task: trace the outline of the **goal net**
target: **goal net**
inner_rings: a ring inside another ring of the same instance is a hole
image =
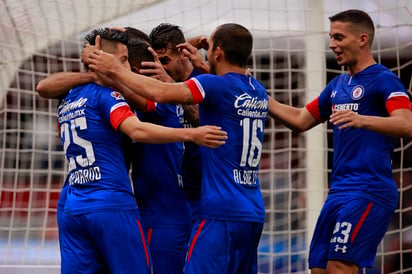
[[[56,126],[56,101],[41,99],[35,91],[37,82],[51,73],[62,71],[82,71],[79,55],[83,45],[81,38],[94,27],[131,26],[147,32],[164,21],[181,26],[187,38],[199,35],[209,35],[216,26],[226,22],[240,23],[249,29],[255,38],[253,53],[249,66],[254,76],[264,84],[270,95],[282,102],[296,106],[303,106],[317,95],[331,78],[342,72],[328,48],[328,17],[344,9],[354,8],[366,10],[375,21],[376,35],[373,51],[376,60],[389,68],[399,76],[410,92],[412,85],[412,0],[340,0],[332,1],[310,0],[232,0],[228,1],[208,0],[74,1],[61,0],[47,1],[19,0],[5,0],[0,3],[0,141],[0,273],[47,273],[59,273],[60,260],[56,216],[57,201],[67,171],[65,159]],[[316,219],[327,192],[333,149],[331,143],[332,138],[329,124],[320,125],[305,133],[296,134],[270,118],[266,126],[260,173],[261,187],[265,200],[266,220],[259,248],[259,273],[307,273],[308,246]],[[380,245],[373,269],[366,270],[366,273],[405,273],[412,270],[412,140],[399,139],[394,153],[393,173],[399,188],[399,204],[388,231]]]

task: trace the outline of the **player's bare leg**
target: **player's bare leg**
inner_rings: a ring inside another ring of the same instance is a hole
[[[327,269],[321,268],[312,268],[311,270],[311,274],[355,274],[359,273],[359,267],[355,265],[350,263],[339,261],[330,260],[327,265]]]
[[[359,268],[357,265],[347,262],[333,260],[329,260],[327,266],[326,273],[335,274],[355,274],[359,273]]]
[[[326,269],[322,268],[312,268],[311,270],[311,274],[326,274]]]

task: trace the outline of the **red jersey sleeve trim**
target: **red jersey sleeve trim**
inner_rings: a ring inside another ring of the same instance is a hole
[[[148,99],[146,99],[146,107],[144,111],[144,112],[148,112],[155,111],[156,109],[156,104],[155,102]]]
[[[117,130],[119,125],[127,118],[131,116],[132,116],[136,115],[133,113],[128,105],[123,105],[113,110],[110,114],[110,121],[114,129]]]
[[[200,83],[194,78],[188,79],[190,80],[185,81],[185,83],[191,91],[193,99],[193,104],[197,104],[203,101],[204,97],[204,92],[201,87]]]
[[[306,108],[309,112],[317,121],[321,122],[323,121],[320,116],[319,105],[319,97],[317,97],[306,105]]]
[[[57,121],[57,127],[59,138],[61,138],[61,128],[59,123]]]
[[[407,95],[403,95],[399,96],[391,96],[387,99],[386,104],[386,108],[389,114],[391,114],[391,112],[397,109],[407,109],[412,110],[411,105],[411,103]]]

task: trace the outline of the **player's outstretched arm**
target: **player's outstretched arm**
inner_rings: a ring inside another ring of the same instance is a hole
[[[108,77],[107,75],[100,73],[95,73],[98,75],[99,83],[102,83],[102,85],[110,87],[115,90],[121,93],[126,99],[128,104],[134,109],[141,111],[145,111],[147,107],[147,99],[143,97],[138,95],[132,91],[115,78]]]
[[[214,126],[209,126],[202,126],[195,128],[186,128],[181,130],[188,131],[189,141],[196,143],[198,145],[212,148],[216,148],[222,145],[224,145],[228,137],[227,132],[223,131],[220,127]]]
[[[54,99],[58,99],[62,97],[68,93],[68,91],[76,86],[93,82],[98,82],[99,80],[96,74],[92,71],[88,71],[86,72],[60,72],[52,74],[42,80],[37,84],[36,89],[40,96],[44,98]],[[83,63],[87,64],[87,60],[88,56],[93,49],[100,50],[100,36],[96,36],[96,46],[86,45],[81,54],[81,59]]]
[[[285,126],[296,132],[302,132],[307,130],[313,127],[319,123],[310,113],[305,107],[299,108],[287,105],[279,102],[269,96],[269,116],[271,117]]]
[[[173,128],[161,126],[150,123],[142,122],[135,116],[130,116],[123,121],[119,126],[119,130],[130,137],[134,141],[158,144],[176,142],[185,142],[190,141],[202,146],[213,148],[216,148],[224,144],[228,137],[226,132],[222,131],[220,127],[212,126],[203,126],[196,128]]]
[[[111,54],[103,52],[95,49],[89,57],[89,68],[97,72],[107,75],[111,78],[116,79],[131,90],[139,95],[156,102],[163,103],[186,104],[193,104],[193,97],[189,88],[183,83],[165,83],[152,78],[134,73],[121,65],[119,61]]]
[[[97,76],[94,72],[59,72],[52,74],[38,82],[36,90],[42,98],[57,99],[62,97],[69,92],[68,91],[76,86],[92,82],[96,80]]]
[[[117,89],[126,99],[129,105],[133,108],[140,111],[146,111],[147,109],[147,99],[139,95],[138,95],[118,81],[116,81],[117,83]]]
[[[343,110],[337,111],[332,114],[330,118],[330,122],[338,126],[339,129],[344,129],[350,127],[363,128],[377,132],[386,135],[394,137],[403,137],[412,138],[412,113],[410,109],[406,108],[400,108],[391,112],[390,117],[371,116],[358,114],[350,110]]]

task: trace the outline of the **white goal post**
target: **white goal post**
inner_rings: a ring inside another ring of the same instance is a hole
[[[331,78],[341,72],[328,48],[328,17],[344,9],[354,8],[366,10],[376,23],[376,34],[373,51],[376,60],[389,68],[399,76],[410,92],[412,84],[412,0],[336,0],[332,1],[312,0],[127,0],[106,1],[100,0],[79,1],[53,0],[42,1],[25,0],[3,0],[0,4],[0,165],[0,273],[59,273],[60,260],[56,218],[56,205],[66,172],[66,164],[56,126],[56,101],[41,99],[35,91],[36,82],[52,73],[62,71],[82,71],[83,67],[79,60],[84,34],[96,27],[131,26],[149,33],[152,28],[163,22],[180,25],[187,38],[199,35],[209,35],[216,26],[228,22],[236,22],[248,28],[254,36],[254,49],[249,65],[254,76],[264,84],[270,96],[290,105],[303,106],[317,95]],[[266,124],[260,175],[261,186],[266,208],[266,220],[259,249],[259,273],[307,273],[308,246],[316,219],[326,194],[331,165],[332,148],[330,127],[326,124],[320,125],[303,134],[296,134],[270,118]],[[386,236],[379,247],[374,267],[365,273],[404,273],[412,269],[412,140],[400,139],[397,143],[393,160],[393,173],[399,188],[399,205]]]

